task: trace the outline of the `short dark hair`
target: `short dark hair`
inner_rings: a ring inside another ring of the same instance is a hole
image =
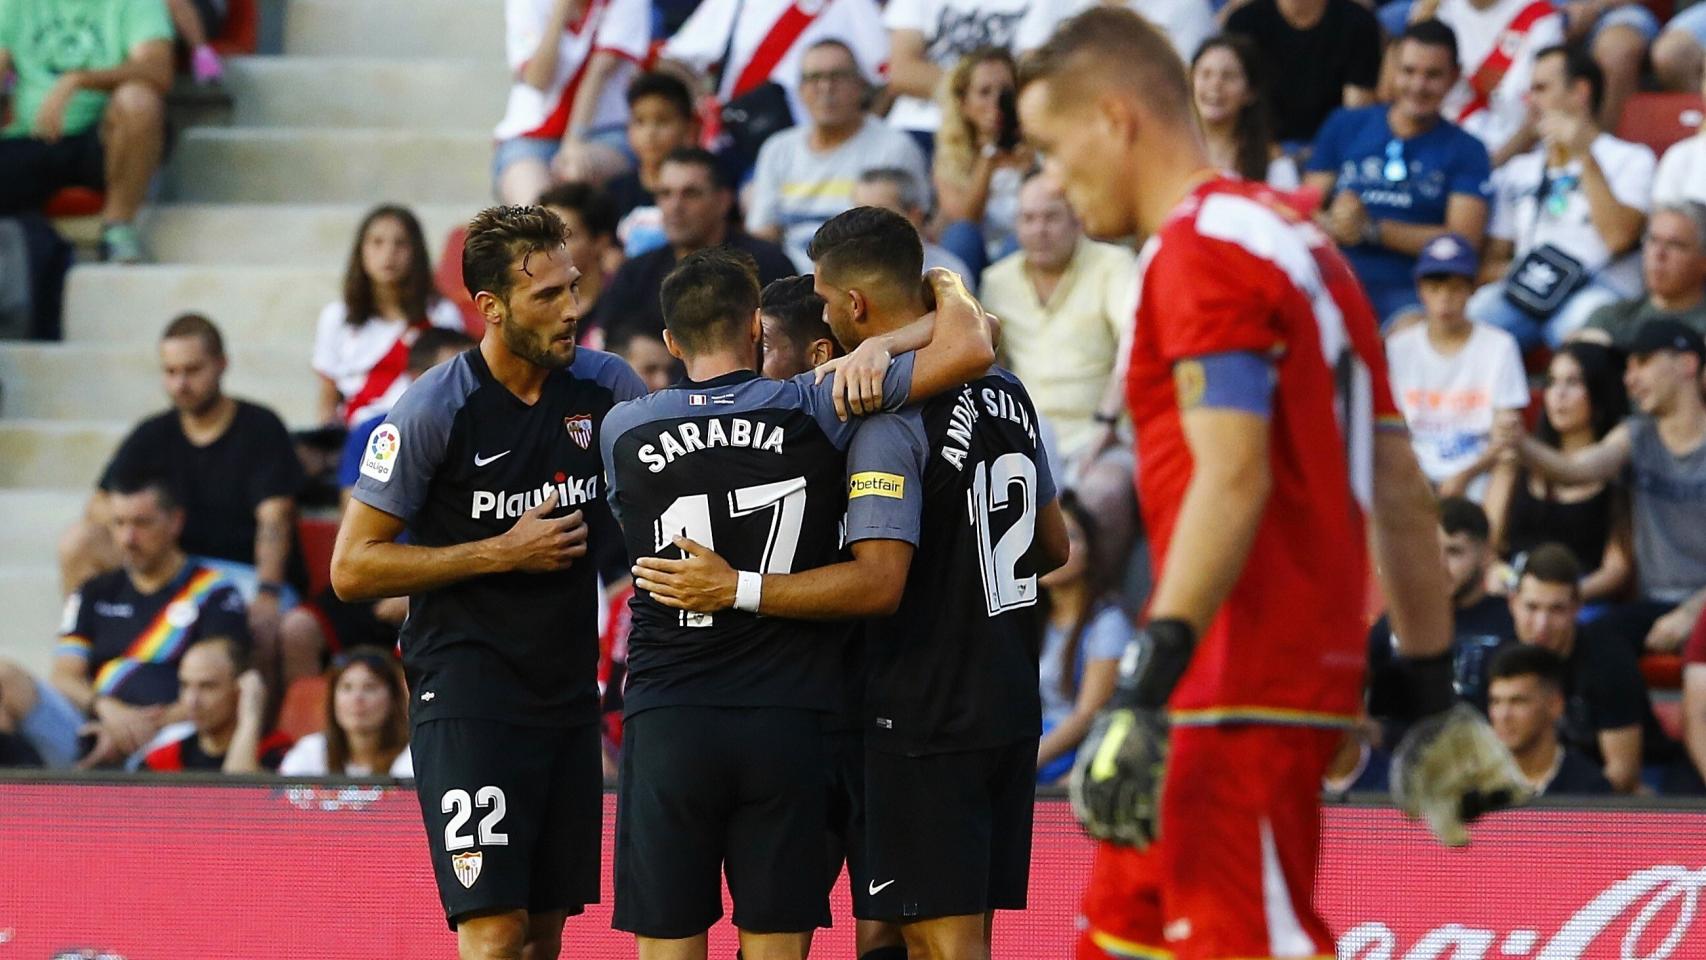
[[[429,327],[420,331],[414,343],[410,347],[406,366],[412,375],[418,376],[436,364],[439,352],[450,349],[462,350],[473,346],[475,341],[462,331],[436,327]]]
[[[1559,585],[1567,585],[1579,592],[1579,583],[1583,575],[1582,566],[1570,549],[1562,544],[1551,542],[1538,545],[1524,555],[1517,566],[1519,586],[1522,578],[1532,577],[1538,582]]]
[[[1399,37],[1399,42],[1411,42],[1426,46],[1440,47],[1448,50],[1454,67],[1459,64],[1458,43],[1455,31],[1448,25],[1437,19],[1428,19],[1409,24]]]
[[[1506,645],[1493,656],[1489,668],[1489,682],[1526,676],[1536,676],[1542,684],[1555,691],[1561,691],[1564,685],[1565,671],[1565,662],[1559,655],[1548,649],[1533,644],[1520,643]]]
[[[161,340],[184,338],[193,338],[201,340],[208,353],[215,358],[225,358],[225,351],[223,337],[217,326],[205,315],[193,312],[187,312],[178,315],[167,324],[161,336]]]
[[[1490,526],[1488,518],[1482,507],[1467,498],[1454,496],[1442,499],[1439,504],[1440,528],[1448,535],[1468,534],[1472,539],[1485,543],[1490,538]]]
[[[744,251],[726,247],[712,247],[687,255],[664,279],[659,293],[665,327],[685,352],[698,352],[714,349],[744,324],[749,323],[759,304],[760,294],[755,259]]]
[[[219,634],[199,638],[184,650],[186,656],[189,651],[204,647],[217,646],[223,650],[232,666],[232,674],[234,678],[245,672],[251,664],[250,650],[248,645],[231,636]]]
[[[836,342],[823,316],[825,301],[815,292],[813,275],[808,275],[780,278],[763,287],[760,302],[761,312],[777,322],[786,336],[797,345],[806,345],[820,339],[827,339],[832,343]]]
[[[901,206],[909,210],[924,210],[927,206],[927,198],[922,185],[916,175],[902,167],[888,166],[868,169],[859,175],[858,182],[862,184],[894,186],[899,192]]]
[[[471,298],[484,291],[506,301],[513,285],[511,267],[517,258],[557,249],[564,244],[566,228],[561,219],[544,207],[536,205],[489,207],[475,216],[469,225],[462,253],[463,284]]]
[[[916,287],[923,271],[923,250],[921,238],[912,223],[898,213],[877,207],[863,206],[847,210],[826,221],[815,233],[808,248],[808,255],[817,266],[818,272],[839,275],[850,271],[876,278],[900,288],[909,284]]]
[[[175,512],[182,509],[182,500],[171,482],[158,474],[125,471],[118,474],[105,485],[105,492],[111,495],[130,496],[145,493],[152,493],[161,509],[167,512]]]
[[[857,57],[849,43],[837,37],[822,37],[813,42],[802,51],[802,55],[824,47],[835,47],[843,51],[853,63],[856,70],[860,73],[861,79],[865,79],[863,69]]]
[[[676,164],[698,166],[704,169],[713,186],[719,189],[733,189],[721,165],[715,156],[702,148],[684,145],[667,153],[659,165]]]
[[[641,325],[631,323],[617,326],[607,331],[603,348],[610,353],[624,354],[635,340],[646,338],[662,343],[661,333]]]
[[[1604,96],[1605,78],[1602,69],[1592,56],[1584,47],[1574,44],[1557,44],[1542,49],[1535,56],[1536,63],[1545,58],[1556,55],[1564,57],[1565,82],[1572,84],[1583,81],[1588,82],[1590,89],[1590,108],[1594,115],[1599,115]]]
[[[663,99],[686,121],[695,117],[692,94],[687,85],[674,75],[655,70],[639,74],[630,84],[626,93],[626,102],[631,110],[642,98],[655,97]]]
[[[593,237],[609,238],[615,236],[618,220],[615,204],[604,190],[584,182],[570,181],[552,186],[539,196],[537,203],[545,207],[559,207],[572,210],[578,215],[588,233]]]

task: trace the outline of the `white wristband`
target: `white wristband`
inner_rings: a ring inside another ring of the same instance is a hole
[[[762,587],[762,576],[758,573],[741,570],[738,574],[734,609],[755,614],[759,612]]]

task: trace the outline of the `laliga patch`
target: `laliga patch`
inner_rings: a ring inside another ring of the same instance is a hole
[[[452,864],[454,873],[460,883],[466,888],[471,888],[480,875],[483,864],[483,852],[479,851],[457,853],[452,856]]]
[[[904,489],[905,477],[898,475],[884,472],[868,471],[853,474],[850,478],[848,496],[849,500],[867,496],[878,496],[896,499],[904,499]]]
[[[396,426],[390,423],[381,423],[370,435],[360,467],[360,474],[382,483],[388,482],[392,474],[400,449],[400,433]]]
[[[1206,389],[1207,381],[1205,371],[1201,362],[1196,360],[1184,360],[1175,364],[1173,370],[1178,408],[1182,410],[1193,409],[1201,403]]]
[[[593,436],[593,428],[591,415],[581,414],[564,418],[564,425],[571,439],[583,450],[588,449]]]

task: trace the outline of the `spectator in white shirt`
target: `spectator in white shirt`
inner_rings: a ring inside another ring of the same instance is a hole
[[[1555,46],[1537,55],[1533,72],[1530,105],[1542,146],[1507,163],[1494,176],[1495,200],[1482,279],[1491,281],[1470,299],[1469,316],[1507,329],[1527,348],[1545,341],[1556,347],[1581,327],[1597,307],[1635,295],[1640,285],[1638,258],[1624,256],[1638,245],[1644,229],[1655,160],[1649,148],[1605,134],[1596,122],[1605,86],[1599,66],[1582,51]]]
[[[277,773],[288,776],[386,776],[411,779],[414,774],[408,741],[407,692],[401,667],[390,653],[379,647],[359,647],[337,657],[328,684],[325,731],[304,736],[284,757]]]
[[[760,149],[748,193],[747,231],[755,237],[782,244],[802,273],[812,270],[806,250],[819,225],[851,207],[854,184],[865,170],[881,167],[899,167],[913,172],[921,182],[927,179],[923,155],[911,138],[864,111],[869,85],[849,47],[839,40],[821,40],[801,57],[801,89],[810,123],[775,133]]]
[[[1011,250],[1020,186],[1035,162],[1034,153],[1021,139],[1014,99],[1018,72],[1012,56],[1005,48],[988,47],[964,56],[951,70],[941,101],[942,120],[932,160],[933,178],[943,222],[942,244],[978,274],[990,263]]]
[[[1471,322],[1464,314],[1478,266],[1475,254],[1465,237],[1448,233],[1430,242],[1420,254],[1414,274],[1426,321],[1393,334],[1386,345],[1392,389],[1407,424],[1421,469],[1445,496],[1466,496],[1479,503],[1487,486],[1485,475],[1496,462],[1490,439],[1496,420],[1519,420],[1530,399],[1526,378],[1515,339],[1497,327]]]
[[[387,412],[407,386],[408,349],[417,331],[428,326],[464,330],[464,320],[454,304],[438,295],[421,225],[407,208],[385,204],[368,212],[358,229],[347,262],[341,298],[330,303],[319,313],[311,365],[321,381],[319,411],[321,423],[351,426]]]
[[[1278,190],[1294,192],[1301,184],[1295,161],[1283,154],[1273,136],[1272,110],[1267,100],[1265,74],[1261,68],[1259,50],[1252,41],[1242,35],[1222,34],[1203,42],[1191,63],[1192,97],[1211,161],[1220,169],[1254,181],[1263,181]]]
[[[889,113],[888,121],[897,128],[911,133],[927,153],[942,122],[939,98],[947,75],[963,56],[984,47],[1012,48],[1018,25],[1033,4],[1047,3],[1051,0],[889,0],[882,18],[890,33],[891,48],[888,78],[891,91],[899,95]]]
[[[1200,50],[1204,41],[1215,32],[1215,6],[1207,0],[1040,0],[1033,4],[1019,23],[1013,42],[1014,52],[1022,54],[1043,45],[1060,23],[1097,4],[1125,7],[1141,15],[1160,29],[1169,39],[1182,60],[1190,62]]]
[[[621,150],[627,113],[624,92],[636,67],[649,53],[651,34],[650,5],[643,0],[505,0],[507,62],[514,76],[504,115],[494,131],[497,146],[493,164],[494,188],[504,203],[530,205],[553,180],[586,180],[600,185],[628,167]]]
[[[1652,201],[1655,205],[1687,200],[1706,203],[1706,122],[1697,133],[1673,145],[1666,150],[1659,164],[1653,184]],[[1706,14],[1706,2],[1689,9]],[[1706,98],[1706,79],[1698,85],[1702,96]]]
[[[1455,30],[1463,69],[1443,105],[1444,116],[1484,142],[1495,168],[1534,146],[1535,136],[1526,106],[1536,54],[1564,42],[1565,17],[1546,0],[1439,0],[1433,16]],[[1411,18],[1426,12],[1425,5],[1418,4]]]

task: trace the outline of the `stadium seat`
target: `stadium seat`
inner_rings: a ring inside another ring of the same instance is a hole
[[[210,45],[223,56],[253,54],[257,48],[259,15],[258,0],[229,0],[226,22],[220,35],[211,39]]]
[[[297,525],[297,535],[307,570],[309,597],[318,596],[329,584],[329,568],[338,526],[337,518],[301,518]]]
[[[46,216],[52,219],[95,216],[100,213],[105,201],[104,192],[84,187],[69,187],[56,192],[44,206],[43,211]]]
[[[457,306],[463,317],[467,334],[477,340],[484,336],[485,321],[479,314],[466,290],[461,271],[462,252],[467,230],[462,226],[453,227],[447,237],[435,271],[435,282],[440,294]]]
[[[308,734],[323,731],[325,724],[325,702],[329,686],[326,676],[317,674],[300,678],[293,682],[286,691],[280,708],[277,729],[297,740]]]
[[[1636,94],[1627,101],[1615,134],[1622,139],[1645,144],[1660,156],[1669,147],[1695,133],[1700,127],[1706,106],[1698,93],[1647,92]]]
[[[1680,690],[1682,681],[1682,658],[1674,654],[1655,654],[1644,654],[1640,660],[1640,668],[1649,690]]]

